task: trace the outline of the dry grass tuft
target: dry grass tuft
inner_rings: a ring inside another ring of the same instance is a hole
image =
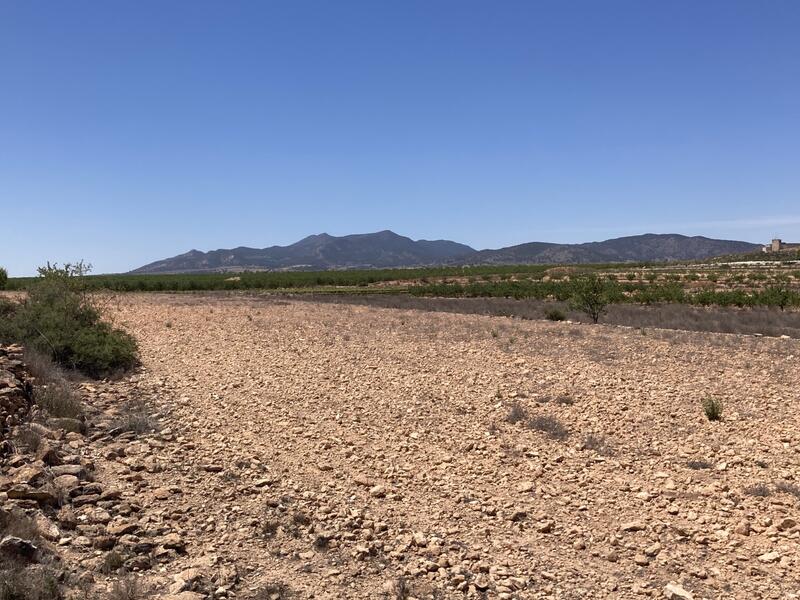
[[[528,420],[528,427],[537,431],[545,433],[550,439],[563,440],[569,436],[569,432],[565,426],[555,417],[551,415],[538,415]]]
[[[602,456],[612,456],[615,452],[613,447],[609,442],[606,436],[601,435],[589,434],[584,440],[582,447],[585,450],[591,450]]]
[[[767,497],[771,495],[771,490],[767,485],[762,483],[758,483],[744,488],[743,492],[747,495],[751,496],[760,497]]]
[[[286,600],[293,597],[294,595],[289,586],[281,582],[264,584],[255,594],[252,598],[252,600]]]
[[[527,419],[528,415],[527,409],[517,401],[515,401],[510,404],[509,412],[506,417],[506,421],[511,424],[515,424],[521,422],[523,422]]]
[[[140,579],[132,575],[129,575],[115,582],[109,594],[109,600],[141,600],[151,596],[149,589],[142,583]]]
[[[779,481],[774,484],[775,490],[778,492],[788,494],[793,496],[800,501],[800,486],[791,482],[787,481]]]

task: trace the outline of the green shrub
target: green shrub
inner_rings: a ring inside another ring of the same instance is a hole
[[[622,300],[622,292],[617,284],[606,279],[600,278],[593,274],[589,274],[575,279],[571,282],[571,304],[574,309],[582,311],[590,317],[595,325],[599,320],[600,316],[605,313],[608,305]]]
[[[563,321],[566,319],[566,315],[560,310],[556,308],[550,308],[545,312],[545,316],[547,320],[554,321]]]
[[[786,286],[780,285],[775,285],[765,288],[758,296],[758,303],[767,306],[776,306],[783,310],[793,302],[793,294]]]
[[[40,352],[49,354],[55,362],[66,367],[77,369],[90,376],[98,378],[131,368],[137,361],[137,347],[134,339],[127,333],[102,320],[102,315],[85,288],[84,277],[89,268],[82,263],[66,264],[62,267],[50,264],[39,269],[39,278],[29,286],[27,298],[14,310],[10,325],[0,332],[0,337],[10,337],[22,342]]]
[[[8,277],[6,269],[2,267],[0,267],[0,290],[4,289],[6,286],[8,279]]]
[[[705,414],[709,421],[720,421],[722,418],[723,408],[722,401],[716,398],[708,397],[702,400],[702,406]]]

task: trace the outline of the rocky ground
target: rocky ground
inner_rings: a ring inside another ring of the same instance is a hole
[[[610,327],[277,300],[193,296],[132,295],[123,297],[112,316],[141,342],[143,367],[121,381],[79,384],[87,408],[86,431],[69,433],[50,423],[58,464],[82,466],[86,474],[55,471],[45,460],[26,460],[43,471],[35,490],[72,474],[64,507],[57,510],[34,499],[13,498],[25,467],[19,459],[5,460],[0,498],[4,506],[41,514],[56,527],[49,540],[73,579],[103,598],[126,569],[162,598],[254,598],[799,598],[800,586],[800,342],[793,340]],[[710,395],[723,401],[723,421],[709,422],[700,403]],[[123,569],[108,569],[111,553],[119,554]]]

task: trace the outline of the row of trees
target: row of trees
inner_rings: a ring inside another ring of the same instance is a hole
[[[800,294],[781,284],[768,286],[761,290],[749,292],[738,290],[720,291],[714,290],[688,291],[680,283],[670,283],[645,285],[624,283],[620,284],[616,280],[590,273],[564,281],[515,281],[461,285],[457,284],[439,284],[412,287],[409,291],[411,295],[450,297],[501,297],[521,299],[530,298],[542,300],[553,299],[560,301],[569,301],[573,307],[585,313],[596,323],[610,304],[625,302],[647,304],[670,303],[745,307],[764,306],[784,309],[791,306],[800,306]]]

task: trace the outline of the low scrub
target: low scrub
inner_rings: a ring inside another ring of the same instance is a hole
[[[133,367],[137,361],[137,347],[134,339],[128,334],[103,320],[100,309],[87,292],[84,281],[89,268],[82,263],[67,264],[62,267],[50,264],[39,269],[39,276],[28,288],[27,297],[11,310],[4,308],[9,314],[0,326],[0,341],[19,342],[49,356],[59,365],[78,370],[89,376],[97,378],[109,376]]]
[[[109,600],[143,600],[151,596],[149,589],[139,578],[133,575],[128,575],[114,583],[109,594]]]
[[[0,600],[62,600],[64,597],[59,585],[58,580],[54,572],[44,566],[38,565],[25,566],[9,562],[0,563]]]
[[[607,438],[604,435],[588,434],[584,440],[582,447],[585,450],[591,450],[602,456],[611,456],[615,453],[613,447]]]
[[[718,421],[722,420],[723,409],[723,405],[720,399],[712,397],[708,397],[702,400],[702,407],[706,417],[710,421]]]
[[[510,406],[508,415],[506,417],[506,421],[511,424],[514,424],[525,421],[527,419],[528,415],[526,408],[518,402],[513,401]]]
[[[112,421],[111,426],[111,430],[117,430],[121,433],[131,432],[137,434],[142,434],[152,432],[158,430],[158,422],[151,416],[146,404],[140,401],[132,401],[125,406],[120,413],[117,418]]]
[[[543,433],[552,439],[563,440],[569,436],[569,432],[565,426],[555,417],[550,415],[538,415],[527,421],[530,428]]]
[[[747,487],[743,490],[746,495],[758,497],[767,497],[771,495],[771,491],[768,485],[762,483],[758,483]]]

